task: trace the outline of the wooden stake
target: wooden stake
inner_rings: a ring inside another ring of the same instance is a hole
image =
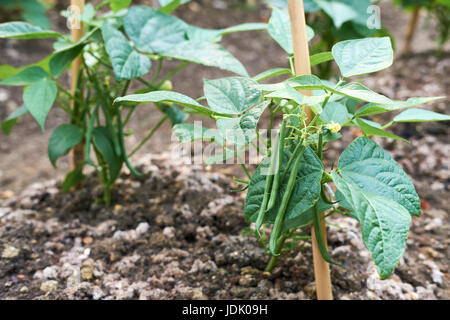
[[[294,57],[294,64],[296,75],[307,75],[311,74],[309,51],[306,29],[305,12],[304,14],[303,0],[288,0],[288,4],[291,24],[291,30],[293,39]],[[312,237],[313,259],[317,299],[322,300],[333,300],[332,296],[331,281],[329,265],[322,257],[318,247],[314,231],[312,227]],[[308,123],[313,119],[314,115],[311,109],[307,107],[306,110],[306,115],[308,119]],[[322,232],[326,243],[325,221],[322,218],[321,223]],[[311,96],[312,92],[308,90],[300,90],[301,93],[305,95]]]
[[[409,22],[404,44],[402,51],[402,54],[405,54],[410,51],[411,47],[411,43],[415,33],[419,18],[420,6],[419,8],[418,6],[414,8]]]
[[[85,143],[81,142],[73,148],[70,153],[70,161],[72,170],[76,168],[80,163],[84,161],[84,144]],[[81,67],[82,62],[81,55],[72,62],[71,71],[71,92],[74,96],[77,87],[79,71]],[[71,26],[71,33],[72,41],[75,42],[79,41],[83,34],[83,26],[81,21],[76,22],[72,21]],[[81,15],[84,10],[85,0],[71,0],[71,6],[74,6],[75,10],[74,11]],[[71,108],[74,109],[75,103],[74,99],[71,102]]]

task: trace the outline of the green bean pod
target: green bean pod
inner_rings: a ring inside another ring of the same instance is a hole
[[[303,154],[305,150],[304,146],[296,159],[294,165],[290,174],[287,186],[286,191],[283,196],[282,201],[275,220],[274,225],[270,239],[270,250],[274,256],[280,254],[274,251],[276,251],[277,240],[281,231],[282,227],[287,206],[291,197],[297,176],[298,171]]]
[[[316,203],[313,208],[313,224],[314,232],[316,236],[316,241],[320,252],[322,257],[326,262],[343,267],[346,267],[333,261],[330,256],[327,250],[323,236],[322,229],[320,225],[320,221],[321,219],[320,214],[318,211],[318,207],[317,203]]]
[[[283,119],[283,120],[280,131],[280,135],[278,145],[278,167],[274,176],[273,180],[272,189],[270,193],[270,197],[266,212],[270,210],[274,207],[278,193],[280,182],[280,175],[283,157],[284,142],[286,131],[286,127],[287,119]]]
[[[120,111],[118,107],[116,108],[115,108],[118,121],[118,122],[119,144],[123,155],[123,159],[126,165],[130,171],[132,173],[136,176],[142,176],[142,173],[141,173],[134,168],[129,161],[125,148],[123,131],[122,122]]]
[[[96,166],[92,161],[90,157],[91,143],[92,136],[94,127],[94,123],[97,116],[99,105],[100,104],[97,104],[91,116],[91,118],[89,122],[89,125],[86,132],[85,145],[85,162],[89,164],[95,168]]]

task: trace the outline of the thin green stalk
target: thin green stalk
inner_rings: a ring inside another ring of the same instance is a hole
[[[163,61],[163,59],[159,59],[158,61],[158,65],[157,70],[155,74],[151,80],[151,84],[152,83],[159,77],[162,67]]]
[[[153,135],[161,126],[169,117],[166,114],[164,117],[160,119],[160,120],[156,125],[149,133],[139,144],[128,156],[129,157],[133,156]]]
[[[241,166],[247,176],[251,181],[252,177],[250,173],[245,165],[246,164],[241,163]]]
[[[175,68],[175,69],[168,73],[165,77],[156,84],[155,87],[158,88],[167,80],[171,79],[174,75],[184,68],[189,62],[188,61],[184,61],[179,65]]]

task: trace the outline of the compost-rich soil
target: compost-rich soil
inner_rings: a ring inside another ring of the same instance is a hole
[[[107,208],[94,203],[101,194],[101,190],[92,177],[85,182],[82,189],[69,194],[59,193],[59,183],[53,182],[32,185],[18,197],[0,201],[0,299],[267,299],[314,299],[315,293],[310,240],[300,241],[295,249],[282,255],[279,265],[270,275],[263,273],[268,257],[253,235],[241,235],[247,224],[243,217],[243,194],[230,193],[230,177],[185,165],[166,154],[141,159],[138,169],[144,173],[143,177],[137,178],[124,173],[113,191],[114,206]],[[449,299],[448,258],[448,216],[445,211],[427,208],[421,218],[414,218],[406,252],[392,277],[383,281],[379,279],[368,252],[363,245],[356,220],[346,217],[332,217],[328,228],[330,253],[333,259],[348,266],[345,268],[331,266],[334,296],[339,299]]]

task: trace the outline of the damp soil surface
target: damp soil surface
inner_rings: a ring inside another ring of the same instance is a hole
[[[231,193],[230,176],[182,164],[167,154],[142,157],[137,167],[145,174],[139,178],[123,173],[113,192],[114,205],[108,208],[95,202],[101,195],[101,190],[92,177],[85,181],[81,189],[70,194],[60,193],[60,182],[52,181],[32,185],[19,196],[0,201],[0,299],[315,299],[315,291],[310,240],[303,240],[292,250],[283,254],[278,265],[270,275],[263,272],[269,258],[252,234],[243,235],[242,230],[248,225],[243,217],[244,194]],[[449,299],[448,258],[449,219],[446,212],[424,202],[423,216],[414,219],[405,254],[392,276],[387,280],[380,281],[369,255],[362,242],[357,222],[349,217],[333,216],[328,219],[329,250],[333,259],[347,267],[330,267],[335,299]]]

